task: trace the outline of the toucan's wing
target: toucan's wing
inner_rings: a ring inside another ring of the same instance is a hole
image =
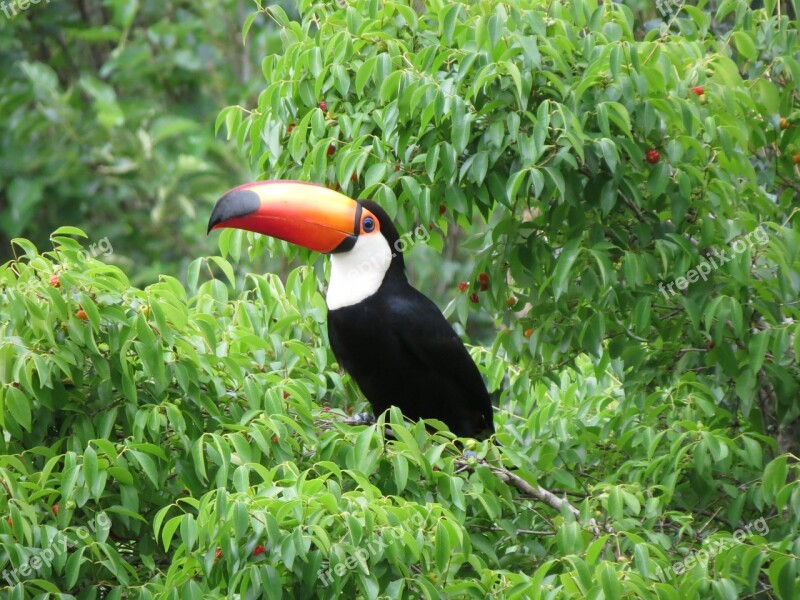
[[[408,356],[413,358],[419,371],[428,373],[430,378],[442,378],[452,393],[444,393],[442,400],[451,404],[447,408],[452,411],[452,416],[464,424],[458,428],[470,432],[465,435],[476,436],[494,432],[491,400],[479,371],[463,343],[435,304],[420,292],[409,285],[413,293],[393,295],[386,300],[391,314],[392,331]],[[407,325],[413,322],[413,328]]]

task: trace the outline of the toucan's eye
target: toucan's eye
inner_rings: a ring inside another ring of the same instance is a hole
[[[362,224],[363,231],[366,233],[372,232],[375,228],[375,223],[373,218],[368,216],[363,219]]]

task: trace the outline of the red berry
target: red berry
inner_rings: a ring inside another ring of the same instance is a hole
[[[323,111],[327,111],[327,104],[324,100],[319,103],[319,108]]]
[[[704,88],[701,86],[693,86],[689,89],[698,96],[702,96],[704,93]]]
[[[325,412],[329,412],[331,409],[328,405],[324,405],[322,408],[323,411]]]
[[[353,182],[357,182],[358,180],[358,175],[355,173],[354,172],[351,176],[351,181]]]
[[[335,145],[331,144],[328,148],[327,150],[327,154],[329,157],[334,155],[336,149]]]
[[[290,395],[287,391],[283,391],[283,399],[288,399]]]
[[[278,444],[280,440],[278,436],[272,436],[271,440],[273,441],[271,442]]]
[[[530,338],[533,333],[533,329],[529,328],[530,329],[526,329],[523,334],[525,338]]]
[[[435,472],[440,471],[440,468],[437,466],[433,466],[432,470]]]
[[[506,301],[507,306],[512,307],[516,305],[518,301],[516,297],[514,296],[510,296]]]
[[[60,505],[56,504],[52,506],[52,511],[55,516],[58,516],[59,510],[59,506]]]
[[[401,169],[401,167],[399,163],[395,165],[395,169],[393,170],[397,171],[400,171]]]
[[[713,350],[715,347],[715,342],[712,341],[707,344],[707,349],[709,350]]]
[[[87,320],[88,316],[84,309],[83,310],[82,308],[77,311],[75,316],[79,319],[82,320]]]
[[[222,556],[222,552],[221,548],[217,547],[215,551],[215,561],[220,559]]]
[[[655,149],[649,149],[646,154],[646,161],[651,164],[657,164],[660,159],[660,152]]]
[[[263,554],[266,552],[266,548],[262,545],[258,545],[254,548],[253,553],[254,556],[260,556],[258,555]]]
[[[295,128],[296,127],[295,123],[291,123],[287,128],[287,135],[290,135]]]
[[[8,525],[11,527],[13,527],[13,520],[12,518],[8,518],[7,521]]]
[[[440,204],[439,207],[439,213],[440,215],[444,215],[446,212],[446,207],[444,204]]]
[[[469,286],[470,285],[466,282],[463,281],[458,284],[458,288],[461,293],[466,292]]]
[[[472,303],[476,303],[476,305],[479,301],[479,298],[477,293],[472,293],[469,298]]]
[[[49,282],[51,286],[56,288],[60,288],[60,284],[59,275],[57,274],[53,274],[50,278]]]
[[[478,281],[481,291],[487,291],[489,287],[490,279],[487,273],[481,272],[478,277]]]

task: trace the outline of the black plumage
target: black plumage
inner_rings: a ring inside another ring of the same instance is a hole
[[[328,311],[328,331],[332,350],[343,368],[350,373],[377,414],[395,404],[410,419],[430,418],[441,420],[458,436],[483,437],[494,433],[491,401],[479,372],[462,342],[434,303],[408,283],[401,251],[393,250],[394,257],[377,292],[356,304]],[[380,223],[380,232],[394,250],[399,236],[387,214],[375,202],[365,201],[361,204],[377,217]]]

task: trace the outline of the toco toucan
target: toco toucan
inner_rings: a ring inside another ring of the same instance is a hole
[[[329,340],[334,354],[342,367],[351,375],[378,415],[394,404],[407,417],[413,419],[439,419],[457,435],[467,437],[483,437],[494,433],[492,405],[481,375],[461,341],[435,304],[408,283],[398,233],[385,211],[374,201],[357,201],[326,187],[302,182],[274,180],[246,184],[229,191],[217,201],[210,218],[208,230],[227,227],[247,230],[281,239],[331,256],[330,280],[326,294]]]

